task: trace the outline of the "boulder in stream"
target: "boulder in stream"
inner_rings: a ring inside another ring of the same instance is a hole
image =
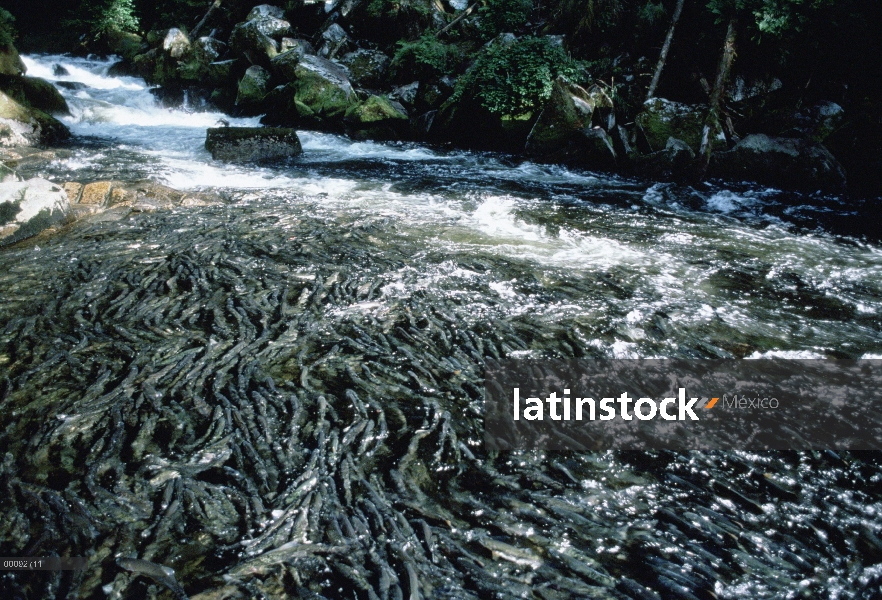
[[[208,129],[205,146],[215,160],[237,163],[255,163],[279,160],[302,154],[302,148],[296,130],[287,128],[258,128],[222,127]]]
[[[0,185],[0,246],[10,244],[35,235],[51,227],[67,222],[70,205],[67,194],[60,186],[41,178],[36,178],[25,181],[16,181],[16,177],[7,175]]]
[[[714,153],[707,175],[731,181],[750,181],[779,188],[811,192],[842,193],[846,187],[845,171],[832,154],[822,145],[801,139],[772,137],[762,134],[753,134],[744,138],[730,151]]]

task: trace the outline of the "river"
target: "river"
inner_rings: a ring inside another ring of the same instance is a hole
[[[0,555],[88,555],[88,570],[0,578],[4,597],[160,598],[171,593],[155,581],[117,567],[114,556],[131,556],[169,565],[190,597],[414,598],[654,598],[872,597],[882,578],[882,475],[877,454],[787,453],[545,455],[536,451],[489,457],[482,451],[482,364],[487,358],[882,358],[882,249],[878,215],[861,202],[747,186],[679,186],[527,162],[508,156],[394,143],[357,142],[330,133],[300,132],[304,154],[287,164],[257,168],[217,163],[204,148],[205,130],[225,117],[233,126],[258,123],[190,107],[163,108],[141,79],[107,76],[108,61],[55,56],[24,56],[29,74],[58,82],[71,108],[72,153],[40,171],[56,181],[155,179],[180,190],[211,190],[226,199],[222,205],[133,213],[118,219],[85,219],[54,236],[0,250],[0,447],[5,453],[0,479],[11,501],[0,508]]]

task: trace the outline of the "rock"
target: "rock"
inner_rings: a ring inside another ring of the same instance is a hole
[[[0,47],[0,74],[5,75],[14,76],[23,75],[27,70],[16,49],[11,43],[3,47]]]
[[[57,63],[52,66],[53,75],[57,77],[66,76],[70,75],[69,71],[63,66]]]
[[[100,207],[104,207],[109,200],[112,189],[112,182],[106,181],[96,182],[85,185],[82,191],[78,204],[89,205]]]
[[[0,183],[0,246],[10,244],[37,234],[46,229],[66,222],[70,211],[70,205],[67,195],[61,187],[45,179],[36,178],[26,181],[9,181]]]
[[[795,114],[793,118],[796,130],[812,140],[820,143],[824,141],[844,123],[845,110],[839,105],[829,101],[821,101]]]
[[[345,114],[345,119],[349,133],[354,139],[400,139],[406,131],[409,123],[407,112],[401,104],[382,96],[372,96],[363,102],[349,108]]]
[[[246,70],[244,75],[238,85],[238,93],[236,101],[236,106],[252,107],[262,102],[267,93],[270,77],[270,73],[262,67],[257,65],[253,65]]]
[[[265,17],[272,17],[278,19],[284,19],[284,10],[280,7],[264,4],[253,7],[246,17],[246,21],[256,20]]]
[[[390,58],[380,51],[361,49],[344,55],[339,61],[349,70],[349,79],[356,87],[373,88],[379,88],[384,83],[390,62]]]
[[[293,82],[279,87],[266,96],[267,112],[264,122],[268,124],[281,124],[304,125],[326,130],[342,130],[344,113],[358,101],[344,69],[331,61],[316,56],[304,55],[293,69]]]
[[[345,51],[352,43],[349,37],[340,25],[336,23],[332,23],[322,34],[322,38],[324,43],[318,54],[322,57],[330,59]]]
[[[270,69],[274,75],[283,81],[288,82],[292,82],[297,78],[296,70],[301,58],[305,55],[298,49],[291,49],[276,56],[271,60]]]
[[[591,168],[603,170],[611,170],[616,167],[617,159],[612,138],[600,126],[595,128],[582,130],[580,134],[581,140],[577,145],[578,151],[574,157],[579,164]]]
[[[70,115],[69,108],[63,96],[53,84],[40,78],[23,76],[12,77],[8,76],[0,76],[0,89],[21,104],[34,108],[49,114]]]
[[[223,85],[236,79],[236,73],[242,73],[243,63],[247,64],[244,60],[232,59],[231,60],[219,61],[210,63],[206,68],[206,81],[213,85]]]
[[[652,98],[644,104],[644,109],[636,118],[636,123],[645,137],[651,151],[657,151],[665,147],[668,139],[672,137],[684,141],[696,154],[700,149],[703,130],[708,108],[702,105],[688,105],[674,102],[661,98]],[[725,137],[721,140],[717,136],[717,141],[714,145],[715,149],[725,145]]]
[[[420,81],[416,81],[409,84],[398,87],[393,90],[389,96],[391,99],[396,100],[409,107],[415,107],[416,102],[420,85]]]
[[[316,55],[315,48],[306,40],[294,38],[283,37],[280,43],[280,53],[283,53],[292,50],[296,51],[300,57],[306,54]]]
[[[179,59],[189,52],[191,48],[191,44],[189,39],[186,34],[182,30],[175,28],[170,28],[166,34],[162,43],[162,48],[165,53],[172,58]]]
[[[205,146],[215,160],[239,163],[263,162],[288,158],[302,153],[302,148],[298,137],[294,129],[281,128],[250,128],[225,127],[208,129]]]
[[[286,21],[271,17],[261,17],[239,24],[234,28],[230,38],[230,47],[234,53],[244,55],[253,64],[268,66],[270,60],[279,53],[279,44],[274,38],[286,35],[290,30],[290,24]]]
[[[217,60],[222,54],[227,45],[223,42],[210,36],[204,36],[197,39],[193,46],[193,51],[194,57],[201,63],[208,64]]]
[[[822,145],[797,138],[775,138],[762,134],[747,135],[730,151],[714,153],[707,174],[712,177],[733,181],[751,181],[774,187],[812,192],[818,190],[827,193],[844,193],[846,186],[845,171],[829,151]]]
[[[70,134],[69,130],[55,118],[40,110],[23,105],[5,93],[0,92],[0,146],[34,145],[58,142],[68,138]]]
[[[78,203],[80,199],[83,189],[83,185],[77,182],[68,182],[63,185],[63,188],[68,197],[69,204],[73,205]]]
[[[690,175],[695,155],[691,148],[684,142],[675,138],[669,138],[664,149],[651,154],[635,157],[634,164],[635,172],[639,175],[650,179],[665,180],[684,180]]]

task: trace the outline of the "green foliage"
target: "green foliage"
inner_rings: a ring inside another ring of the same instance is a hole
[[[568,33],[572,36],[592,33],[609,29],[617,24],[623,13],[623,0],[559,0],[553,15],[556,22],[567,24]]]
[[[521,116],[538,109],[550,95],[555,78],[560,75],[571,81],[581,80],[584,75],[581,65],[569,57],[562,48],[551,43],[548,39],[529,36],[520,39],[509,45],[495,42],[459,80],[452,99],[458,101],[467,90],[471,90],[484,107],[498,115]]]
[[[666,12],[662,1],[657,4],[651,0],[649,0],[638,10],[637,15],[638,19],[648,25],[654,25],[664,18]]]
[[[427,15],[430,11],[429,6],[425,3],[414,0],[370,0],[367,6],[367,12],[369,16],[376,18],[389,17],[393,17],[399,12],[405,10],[412,10],[420,14]]]
[[[532,0],[486,0],[484,4],[478,9],[484,33],[487,38],[491,38],[503,32],[516,32],[526,23],[533,8]]]
[[[8,46],[13,44],[16,34],[14,27],[14,23],[15,19],[13,15],[4,9],[0,7],[0,47]]]
[[[821,9],[835,5],[835,0],[709,0],[707,4],[708,10],[717,16],[719,20],[744,13],[751,16],[753,23],[760,34],[767,34],[780,37],[788,33],[801,31],[806,24],[816,17]]]
[[[95,40],[111,31],[138,32],[139,21],[135,13],[135,8],[132,0],[83,0],[71,24],[77,29],[85,32]]]
[[[455,45],[441,43],[432,33],[427,33],[415,41],[398,41],[398,48],[391,62],[391,68],[396,77],[414,77],[420,79],[433,79],[453,72],[460,62],[460,53]]]

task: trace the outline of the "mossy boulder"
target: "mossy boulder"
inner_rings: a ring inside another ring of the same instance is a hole
[[[699,151],[701,144],[703,130],[707,116],[708,108],[702,105],[687,105],[660,98],[652,98],[645,103],[642,112],[637,115],[635,122],[644,136],[651,152],[659,151],[665,148],[668,139],[672,137],[684,141],[695,153]],[[720,139],[721,131],[718,126],[714,148],[725,147],[725,138]]]
[[[634,169],[637,175],[654,180],[675,181],[685,180],[690,176],[694,164],[695,154],[691,148],[684,142],[675,138],[669,138],[664,149],[647,155],[634,156]]]
[[[558,77],[554,82],[550,96],[531,131],[525,145],[525,151],[528,156],[551,161],[563,161],[576,150],[575,143],[584,129],[591,126],[595,105],[593,100],[585,89]]]
[[[276,38],[280,38],[290,32],[290,25],[287,21],[267,16],[244,22],[239,24],[233,29],[229,42],[230,47],[234,54],[245,56],[251,63],[267,67],[272,59],[279,54],[279,43]]]
[[[357,96],[353,90],[344,69],[331,61],[316,56],[306,55],[299,59],[293,70],[294,81],[286,85],[278,87],[268,94],[266,101],[267,114],[263,123],[275,125],[294,125],[324,130],[343,130],[343,118],[347,110],[358,102]]]
[[[822,145],[798,138],[777,138],[755,133],[744,138],[730,151],[714,153],[708,171],[708,176],[733,181],[749,181],[778,188],[810,192],[819,191],[826,193],[843,193],[846,189],[845,171],[832,154]]]
[[[390,64],[390,58],[380,51],[362,49],[345,54],[339,61],[348,69],[350,81],[356,86],[373,89],[379,88],[384,83]]]
[[[50,114],[57,114],[66,115],[70,114],[66,101],[57,88],[51,83],[40,78],[23,76],[0,76],[0,89],[21,104],[29,106]]]
[[[301,144],[295,130],[286,128],[251,128],[224,127],[208,129],[205,146],[215,160],[239,163],[257,163],[280,160],[296,156],[302,153]]]
[[[40,110],[19,102],[6,93],[0,92],[0,146],[25,146],[55,143],[68,138],[70,134],[66,126],[50,115]]]
[[[129,32],[112,29],[104,34],[104,40],[110,53],[120,56],[124,60],[131,61],[140,51],[143,40],[139,35]]]
[[[12,76],[23,75],[26,71],[26,67],[21,59],[17,50],[11,43],[4,46],[0,46],[0,74]]]
[[[268,86],[270,79],[270,73],[262,67],[257,65],[253,65],[246,70],[238,85],[238,93],[236,101],[236,105],[246,112],[253,112],[258,109],[268,91]]]
[[[347,130],[351,136],[357,139],[399,139],[405,135],[409,122],[408,114],[401,104],[383,96],[370,96],[367,100],[349,108],[345,114],[345,119]]]

